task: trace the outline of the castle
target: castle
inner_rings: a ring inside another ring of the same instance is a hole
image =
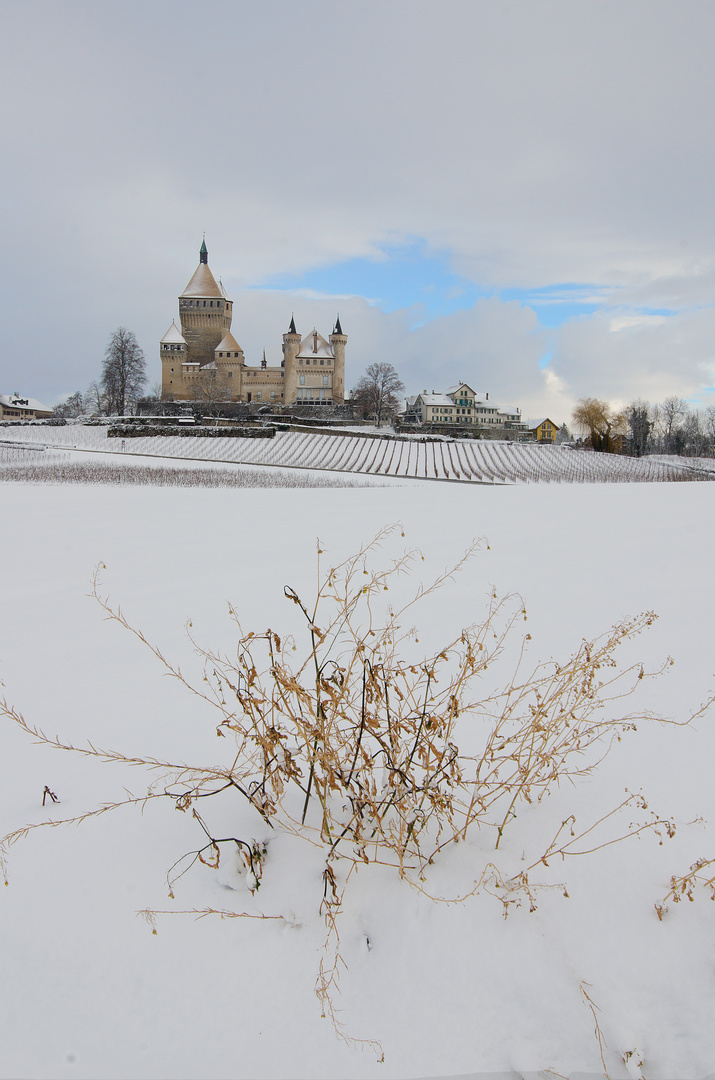
[[[243,351],[231,332],[233,302],[229,300],[221,283],[216,281],[208,265],[208,253],[204,239],[201,246],[199,265],[179,299],[180,330],[175,321],[159,343],[162,368],[162,398],[180,401],[228,401],[270,404],[325,406],[345,403],[345,348],[347,341],[338,317],[328,340],[314,330],[301,340],[292,317],[288,332],[283,335],[281,367],[269,367],[265,359],[256,367],[246,365]]]

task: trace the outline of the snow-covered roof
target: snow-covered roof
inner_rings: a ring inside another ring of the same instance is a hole
[[[544,417],[533,420],[533,419],[528,421],[528,430],[533,430],[537,428],[545,422],[549,422],[555,430],[559,430],[559,425],[557,425],[548,417]]]
[[[297,355],[302,358],[327,357],[333,358],[334,354],[333,349],[327,340],[315,330],[302,339],[299,351]]]
[[[418,395],[422,403],[427,406],[453,406],[454,404],[453,400],[444,394],[423,394]]]
[[[446,395],[456,394],[459,390],[463,388],[467,390],[476,397],[485,397],[485,393],[480,393],[476,391],[468,384],[464,382],[461,382],[448,388],[445,392]]]
[[[40,402],[35,399],[23,397],[18,395],[0,395],[0,406],[23,409],[30,411],[41,411],[51,413],[53,409]]]
[[[165,343],[170,344],[178,343],[181,344],[186,344],[185,340],[175,322],[174,320],[169,329],[161,340],[161,344]]]
[[[181,295],[181,297],[219,298],[223,299],[225,295],[217,283],[211,271],[206,263],[200,263],[190,281]]]
[[[223,351],[236,351],[241,352],[243,351],[240,346],[236,341],[230,330],[229,330],[224,337],[215,350],[216,352]]]

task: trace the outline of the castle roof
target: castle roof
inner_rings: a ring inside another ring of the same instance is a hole
[[[243,352],[240,346],[236,341],[230,329],[216,348],[215,352],[222,351],[234,351]]]
[[[224,294],[217,283],[207,263],[201,262],[198,266],[190,281],[180,297],[224,298]]]
[[[170,327],[159,343],[186,344],[185,340],[180,331],[176,325],[175,321],[173,321]]]
[[[298,357],[306,358],[323,357],[334,357],[333,349],[327,340],[315,330],[314,330],[301,341]]]

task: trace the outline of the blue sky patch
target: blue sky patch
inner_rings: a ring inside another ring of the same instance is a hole
[[[404,244],[384,246],[381,256],[356,258],[292,275],[277,275],[254,286],[294,292],[305,291],[331,296],[362,296],[386,312],[413,309],[409,327],[413,330],[433,320],[473,306],[480,297],[497,296],[505,302],[514,301],[534,311],[541,326],[548,329],[555,329],[574,319],[589,316],[617,300],[617,291],[606,286],[587,283],[562,283],[532,288],[513,288],[499,290],[476,283],[452,270],[448,252],[431,250],[425,241],[417,239]],[[640,315],[669,315],[674,313],[666,309],[637,309]]]

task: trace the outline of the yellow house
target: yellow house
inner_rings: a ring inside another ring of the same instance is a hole
[[[529,425],[528,430],[535,438],[537,442],[553,443],[555,439],[556,434],[561,428],[547,417],[533,422]]]

